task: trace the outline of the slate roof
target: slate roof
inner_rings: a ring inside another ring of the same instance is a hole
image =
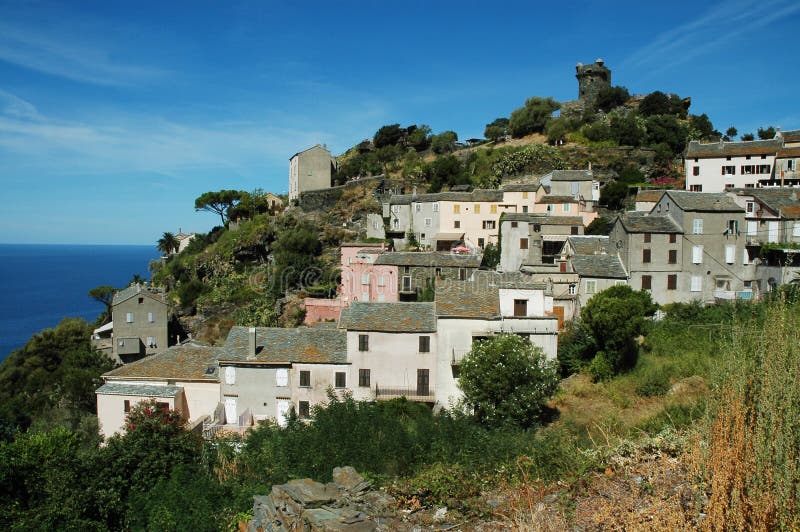
[[[539,203],[546,204],[572,203],[576,203],[580,201],[573,196],[563,195],[546,195],[539,200]]]
[[[544,179],[543,180],[550,176],[551,181],[591,181],[593,178],[593,173],[589,170],[555,170],[541,178]]]
[[[455,267],[476,268],[480,266],[482,259],[482,255],[468,254],[460,254],[437,252],[386,252],[377,257],[374,263],[376,265],[390,265],[405,266],[428,267]]]
[[[585,236],[569,236],[567,239],[576,255],[592,255],[604,252],[608,252],[609,242],[609,236],[593,236],[587,235]]]
[[[538,190],[541,186],[540,182],[537,178],[537,180],[527,183],[510,184],[502,185],[501,190],[505,192],[534,192]]]
[[[662,190],[646,189],[644,190],[639,190],[636,196],[635,201],[640,202],[657,202],[661,197],[666,190]]]
[[[533,289],[545,289],[547,284],[536,280],[531,276],[518,271],[500,272],[485,270],[479,270],[473,274],[471,283],[489,287],[504,288]]]
[[[791,219],[800,218],[797,213],[800,209],[800,189],[794,188],[754,188],[745,190],[742,194],[752,196],[762,203],[771,210],[777,213],[779,210],[783,217]]]
[[[678,207],[685,211],[704,212],[742,212],[744,211],[727,193],[712,193],[694,192],[682,190],[670,190],[666,192]]]
[[[500,202],[504,199],[502,190],[477,189],[470,192],[446,192],[412,195],[414,194],[392,195],[389,200],[390,204],[395,205],[410,204],[414,202],[434,202],[439,201],[474,202]]]
[[[138,284],[132,284],[126,288],[115,293],[112,300],[112,305],[116,305],[125,301],[135,296],[147,296],[159,302],[166,304],[165,296],[161,291]]]
[[[574,225],[583,226],[583,220],[581,217],[569,216],[547,216],[542,214],[522,213],[503,213],[502,217],[502,221],[519,221],[527,223],[531,223],[545,225]]]
[[[180,345],[173,346],[165,351],[139,360],[112,370],[102,376],[108,379],[155,379],[196,380],[213,382],[218,380],[217,359],[223,352],[222,348],[193,343],[187,343]]]
[[[730,156],[773,154],[784,145],[782,139],[770,139],[768,140],[740,141],[736,142],[724,142],[702,143],[698,141],[690,141],[685,152],[685,158],[689,159],[694,158],[714,158]]]
[[[498,319],[500,316],[499,287],[486,282],[450,281],[437,285],[435,299],[436,315],[440,317],[458,318]]]
[[[364,248],[359,250],[357,253],[360,254],[366,254],[379,255],[383,253],[385,249],[379,248]]]
[[[618,218],[627,232],[632,233],[683,233],[683,231],[670,217],[666,216],[649,215],[646,213],[636,212],[632,212],[618,217]]]
[[[96,390],[96,394],[113,395],[121,395],[147,397],[170,398],[175,397],[183,391],[183,387],[175,386],[136,384],[106,383]]]
[[[783,148],[778,151],[776,155],[780,158],[800,157],[800,146],[794,147]],[[800,142],[800,138],[798,140],[793,142]]]
[[[436,332],[436,320],[433,303],[415,302],[384,303],[376,302],[353,302],[349,307],[342,310],[339,327],[351,331],[398,332]]]
[[[371,248],[381,248],[384,244],[380,243],[376,243],[362,242],[355,241],[351,242],[342,242],[339,247],[350,247]]]
[[[346,334],[343,330],[320,328],[278,328],[256,327],[256,358],[248,361],[248,327],[236,326],[231,329],[224,345],[219,360],[224,362],[283,363],[322,363],[337,364],[346,363]]]
[[[783,131],[780,133],[785,142],[791,143],[800,142],[800,130],[789,130],[787,131]]]
[[[617,255],[602,254],[598,255],[574,255],[570,260],[573,268],[578,275],[583,278],[602,278],[627,279],[627,274]]]
[[[324,148],[321,144],[317,144],[304,150],[298,152],[291,156],[289,159],[290,160],[299,155],[303,153],[307,152],[316,148],[320,148],[329,153],[330,154],[329,150],[325,147]]]

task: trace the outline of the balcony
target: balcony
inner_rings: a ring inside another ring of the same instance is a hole
[[[452,353],[451,365],[455,366],[460,364],[463,359],[471,350],[470,348],[453,348]]]
[[[728,301],[735,300],[753,300],[753,291],[751,290],[736,291],[728,290],[714,290],[713,294],[715,299]]]
[[[430,386],[404,387],[384,387],[375,385],[375,396],[376,400],[388,400],[403,397],[410,401],[432,403],[435,401],[435,396],[434,389]]]

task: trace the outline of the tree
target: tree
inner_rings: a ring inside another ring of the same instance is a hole
[[[628,185],[619,181],[615,181],[604,186],[601,191],[600,200],[600,205],[605,205],[608,209],[615,210],[619,210],[623,208],[625,199],[627,198],[628,192]]]
[[[740,136],[740,140],[743,141],[752,141],[756,138],[755,137],[753,133],[745,133]]]
[[[572,122],[568,119],[564,117],[561,117],[550,120],[546,127],[546,131],[548,142],[553,145],[559,145],[564,143],[568,134],[574,130]]]
[[[215,213],[219,215],[224,226],[227,223],[229,210],[233,208],[242,198],[242,192],[234,190],[223,190],[215,192],[205,192],[195,200],[195,211],[205,211]]]
[[[730,141],[738,135],[738,131],[735,127],[731,126],[726,130],[725,135],[722,140],[729,141]]]
[[[705,140],[709,140],[714,136],[715,132],[713,125],[707,115],[704,113],[700,115],[690,115],[690,127],[692,128],[695,138],[699,138]]]
[[[649,117],[646,122],[647,132],[647,142],[650,147],[660,143],[664,143],[668,145],[674,154],[680,153],[684,149],[688,133],[687,129],[675,116],[667,115],[655,115]]]
[[[591,333],[597,348],[595,359],[599,356],[598,365],[607,364],[614,373],[632,368],[636,363],[638,355],[637,337],[645,332],[646,317],[652,316],[657,309],[657,305],[653,303],[649,293],[645,291],[634,291],[629,285],[616,285],[597,294],[588,301],[581,313],[581,320]]]
[[[444,185],[450,186],[470,183],[469,177],[466,173],[463,164],[454,155],[447,155],[438,158],[426,166],[426,173],[429,183],[429,192],[439,192]]]
[[[625,183],[629,185],[633,185],[645,182],[645,178],[644,174],[640,171],[638,167],[633,165],[628,165],[620,171],[618,177],[618,181]]]
[[[658,115],[665,114],[670,114],[671,107],[670,104],[669,96],[660,91],[655,91],[645,96],[640,103],[639,108],[639,112],[644,116]]]
[[[586,228],[584,234],[589,235],[609,235],[613,226],[613,222],[608,218],[600,216],[594,219]]]
[[[560,103],[549,97],[545,98],[539,97],[533,97],[526,100],[525,105],[512,112],[509,122],[509,129],[512,135],[517,138],[525,136],[532,133],[542,133],[554,112],[560,108]]]
[[[621,116],[612,116],[610,122],[610,128],[612,137],[616,140],[619,145],[628,146],[640,146],[644,141],[646,132],[635,115],[631,114]]]
[[[162,236],[157,242],[157,248],[162,254],[166,256],[178,251],[180,243],[172,232],[165,232]]]
[[[477,420],[488,425],[498,426],[507,424],[529,427],[541,421],[546,410],[546,403],[559,386],[556,362],[547,360],[543,352],[528,340],[513,334],[501,334],[475,344],[463,360],[460,368],[459,385],[464,394],[466,403],[473,407]]]
[[[410,126],[407,128],[406,139],[406,145],[418,152],[423,151],[429,147],[431,143],[431,137],[430,139],[431,129],[429,126],[423,124],[416,126]]]
[[[405,134],[405,130],[398,124],[384,125],[376,132],[373,139],[374,145],[376,149],[400,143]]]
[[[482,259],[481,268],[485,268],[493,271],[500,262],[501,256],[501,252],[499,246],[490,243],[485,246]]]
[[[609,86],[607,87],[603,87],[598,93],[595,103],[595,107],[599,110],[607,112],[626,103],[630,98],[629,90],[622,86]]]
[[[433,135],[431,138],[431,147],[434,152],[439,154],[452,152],[455,147],[455,143],[459,139],[456,133],[452,131],[445,131],[437,135]]]
[[[322,250],[322,245],[319,239],[319,232],[313,225],[298,222],[296,226],[287,226],[278,233],[277,238],[273,244],[273,266],[272,291],[275,296],[283,295],[288,289],[314,285],[321,275],[321,271],[318,258]]]
[[[769,140],[775,138],[776,131],[773,126],[768,126],[765,128],[758,128],[757,132],[759,139],[764,140]]]
[[[103,285],[90,289],[87,295],[105,306],[105,316],[110,322],[112,311],[113,298],[116,292],[114,287],[107,285]],[[107,321],[101,320],[97,320],[105,323]]]
[[[485,138],[492,141],[496,141],[509,134],[508,128],[509,128],[509,118],[496,118],[493,122],[487,124],[484,133]]]

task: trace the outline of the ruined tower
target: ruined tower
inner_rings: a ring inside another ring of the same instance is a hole
[[[578,63],[576,67],[576,76],[578,80],[579,88],[579,93],[578,98],[584,105],[593,103],[597,97],[601,89],[611,86],[611,71],[604,65],[604,61],[599,58],[593,64],[585,65]]]

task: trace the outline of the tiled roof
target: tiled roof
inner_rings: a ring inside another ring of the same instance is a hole
[[[542,178],[543,180],[550,176],[551,181],[591,181],[593,178],[593,173],[589,170],[555,170]]]
[[[168,398],[175,397],[182,392],[183,388],[178,386],[152,385],[138,384],[106,383],[96,390],[96,394],[113,395],[120,395],[146,397]]]
[[[783,143],[780,139],[770,139],[768,140],[758,140],[750,141],[728,142],[701,143],[698,141],[690,141],[687,147],[685,156],[687,159],[696,158],[713,158],[731,156],[774,154],[782,147]]]
[[[712,212],[743,212],[744,209],[737,204],[730,196],[725,193],[714,193],[694,192],[682,190],[670,190],[666,192],[678,207],[685,211]]]
[[[647,215],[647,213],[635,212],[631,212],[618,217],[626,231],[630,233],[683,233],[682,229],[668,216]]]
[[[380,255],[375,261],[374,265],[388,265],[407,266],[430,267],[455,267],[476,268],[480,266],[482,259],[482,255],[468,254],[461,254],[437,252],[388,252]]]
[[[779,210],[783,217],[791,219],[798,218],[797,213],[800,208],[800,189],[792,188],[754,188],[745,190],[742,194],[752,196],[762,203],[771,210],[777,213]]]
[[[604,252],[608,252],[609,242],[609,236],[593,236],[587,235],[585,236],[569,236],[567,239],[576,255],[591,255]]]
[[[786,148],[781,148],[777,153],[777,157],[781,158],[800,157],[800,147],[790,147]],[[798,140],[794,142],[800,142],[799,138]]]
[[[538,190],[541,186],[541,182],[537,179],[533,181],[528,183],[506,184],[501,186],[501,190],[505,192],[534,192]]]
[[[218,377],[216,366],[217,359],[222,352],[222,348],[209,346],[193,343],[188,343],[180,345],[172,346],[165,351],[122,366],[102,375],[107,378],[118,379],[165,379],[217,381]]]
[[[537,202],[544,204],[574,203],[580,201],[573,196],[563,195],[564,196],[556,195],[547,195],[543,197]]]
[[[503,199],[503,192],[499,190],[476,189],[471,192],[444,192],[428,194],[416,194],[392,195],[388,202],[393,205],[410,204],[413,202],[421,202],[451,201],[464,202],[501,202]]]
[[[112,305],[116,305],[134,296],[146,296],[162,303],[166,304],[165,297],[161,291],[153,288],[137,284],[132,284],[126,288],[115,293],[112,301]]]
[[[434,304],[418,302],[393,303],[353,302],[348,308],[342,310],[339,324],[340,328],[350,331],[403,332],[436,332],[436,320],[434,312]]]
[[[449,281],[441,283],[436,288],[435,302],[436,306],[436,315],[440,317],[494,319],[500,318],[499,287],[486,282]]]
[[[547,216],[542,214],[522,213],[502,213],[502,221],[519,221],[527,223],[546,225],[572,225],[583,226],[583,220],[581,217],[569,216]]]
[[[570,260],[573,268],[578,275],[583,278],[602,278],[627,279],[627,274],[617,255],[601,254],[599,255],[574,255]]]
[[[265,363],[288,363],[292,362],[307,363],[346,363],[346,332],[337,329],[315,328],[278,328],[256,327],[256,355],[254,359],[248,359],[249,350],[248,327],[236,326],[231,329],[223,348],[223,353],[219,356],[219,361],[231,361]]]
[[[657,202],[661,197],[666,190],[662,190],[647,189],[643,190],[638,190],[635,200],[638,202]]]
[[[800,142],[800,130],[787,130],[780,133],[785,142],[791,143]]]

